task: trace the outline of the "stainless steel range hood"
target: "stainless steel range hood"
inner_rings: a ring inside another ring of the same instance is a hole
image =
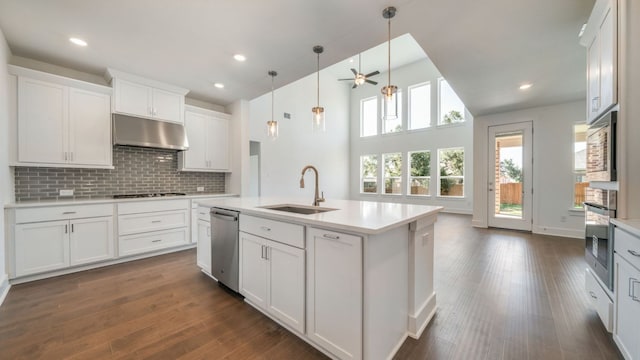
[[[189,147],[187,136],[183,125],[160,121],[141,118],[119,114],[112,114],[113,134],[113,144],[177,150],[187,150]]]

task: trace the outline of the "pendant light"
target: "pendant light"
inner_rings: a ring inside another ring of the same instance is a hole
[[[272,77],[272,84],[271,95],[272,99],[271,114],[271,120],[267,121],[267,136],[272,139],[276,139],[278,136],[278,122],[274,118],[274,79],[277,75],[277,71],[269,70],[268,75]]]
[[[323,47],[319,45],[313,46],[313,50],[317,55],[317,105],[312,108],[312,127],[313,131],[325,131],[325,115],[324,108],[319,105],[320,83],[320,55],[323,51]]]
[[[383,113],[382,120],[394,120],[398,118],[398,107],[397,86],[391,84],[391,20],[395,15],[396,11],[396,7],[388,7],[384,9],[382,14],[384,18],[388,20],[388,84],[381,89],[383,96]]]

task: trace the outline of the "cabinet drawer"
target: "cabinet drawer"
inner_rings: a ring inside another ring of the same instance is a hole
[[[118,215],[130,214],[161,211],[190,209],[189,200],[183,199],[177,200],[154,200],[134,202],[118,203]]]
[[[304,226],[293,224],[241,214],[239,227],[241,232],[242,231],[296,247],[305,249],[304,234]]]
[[[585,288],[592,307],[595,309],[608,332],[612,332],[613,324],[613,303],[599,284],[589,269],[587,269],[585,275]]]
[[[614,236],[614,244],[615,252],[625,259],[637,268],[640,269],[640,238],[636,237],[621,229],[616,226]]]
[[[162,230],[188,226],[188,210],[179,210],[177,211],[170,211],[149,213],[126,215],[122,215],[118,217],[118,234],[123,235]]]
[[[113,216],[113,204],[101,204],[99,205],[79,205],[55,207],[29,208],[15,210],[15,219],[16,223],[26,223],[48,221],[95,217],[108,216]]]
[[[199,207],[198,206],[197,211],[198,220],[202,220],[208,222],[210,222],[210,208],[206,207]]]
[[[174,246],[183,245],[188,243],[188,228],[182,228],[166,231],[154,232],[135,235],[123,236],[119,237],[119,255],[123,256],[146,252],[153,251]]]

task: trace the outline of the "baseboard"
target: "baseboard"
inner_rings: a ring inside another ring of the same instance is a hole
[[[386,358],[388,360],[392,360],[401,347],[402,346],[409,335],[408,332],[405,332],[404,336],[401,337],[400,340],[392,350]]]
[[[563,228],[542,226],[538,225],[533,225],[532,232],[537,234],[541,234],[555,236],[575,238],[580,239],[584,239],[584,230],[582,229],[579,230]]]
[[[8,278],[7,274],[4,274],[1,281],[0,282],[0,306],[2,305],[10,289],[11,285]]]
[[[488,227],[486,221],[476,220],[477,219],[472,219],[471,225],[474,227],[481,228],[486,228]]]
[[[408,335],[414,339],[418,339],[431,320],[435,314],[436,308],[436,294],[434,291],[428,299],[427,299],[416,313],[417,314],[409,315],[408,324]]]

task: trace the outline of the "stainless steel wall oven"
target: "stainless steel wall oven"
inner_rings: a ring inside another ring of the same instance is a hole
[[[613,228],[610,224],[609,220],[616,217],[616,200],[617,192],[613,190],[587,188],[586,200],[584,204],[586,225],[585,230],[585,259],[588,265],[591,269],[610,290],[613,290],[613,255],[614,251],[613,240]]]

